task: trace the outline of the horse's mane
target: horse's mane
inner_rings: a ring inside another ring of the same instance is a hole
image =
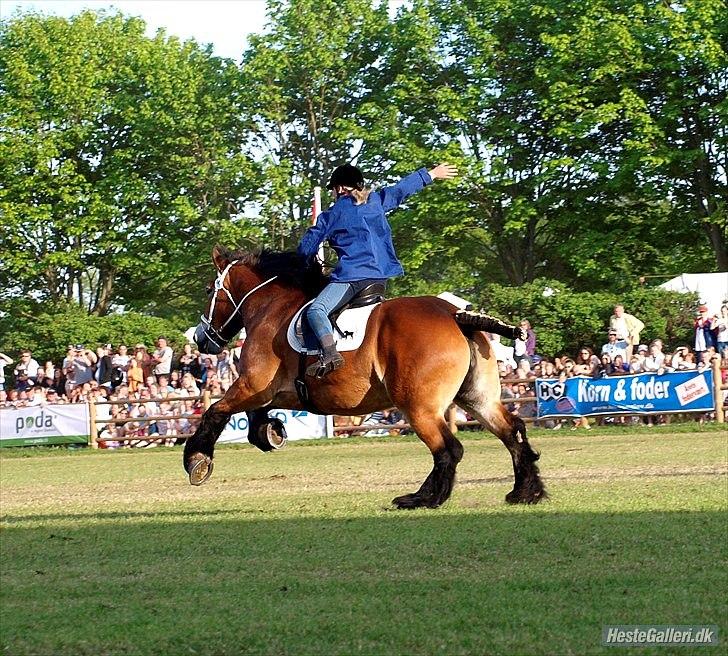
[[[310,298],[314,297],[329,283],[329,278],[324,274],[320,263],[314,259],[308,261],[303,257],[292,251],[279,251],[263,248],[252,251],[237,250],[233,251],[219,247],[221,252],[228,260],[239,260],[242,264],[251,268],[262,277],[267,278],[277,276],[282,283],[301,290]]]

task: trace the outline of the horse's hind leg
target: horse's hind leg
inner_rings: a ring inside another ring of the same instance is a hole
[[[413,428],[432,453],[434,464],[432,470],[417,492],[401,496],[393,499],[393,504],[401,509],[410,509],[420,507],[437,508],[448,499],[453,489],[457,464],[462,458],[464,450],[462,445],[449,429],[442,413],[436,412],[418,412],[409,416],[410,422]]]
[[[536,463],[540,455],[532,449],[528,441],[525,424],[521,418],[511,414],[499,400],[479,403],[471,398],[457,398],[456,402],[477,417],[484,426],[504,443],[511,455],[515,479],[513,490],[505,496],[508,503],[525,503],[534,504],[548,497]]]

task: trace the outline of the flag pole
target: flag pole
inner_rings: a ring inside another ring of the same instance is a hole
[[[316,224],[318,217],[321,212],[321,186],[315,186],[312,207],[312,225]],[[322,243],[319,247],[317,256],[322,264],[324,261],[324,248]]]
[[[321,186],[314,186],[314,192],[312,208],[312,224],[315,225],[318,217],[321,211]]]

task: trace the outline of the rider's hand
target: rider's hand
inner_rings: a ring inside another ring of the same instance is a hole
[[[433,181],[437,179],[451,179],[457,176],[458,172],[456,167],[452,165],[446,163],[442,163],[432,169],[428,172]]]

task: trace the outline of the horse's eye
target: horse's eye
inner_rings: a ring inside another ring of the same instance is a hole
[[[214,289],[214,287],[213,283],[208,283],[205,288],[205,292],[207,296],[211,295]]]

